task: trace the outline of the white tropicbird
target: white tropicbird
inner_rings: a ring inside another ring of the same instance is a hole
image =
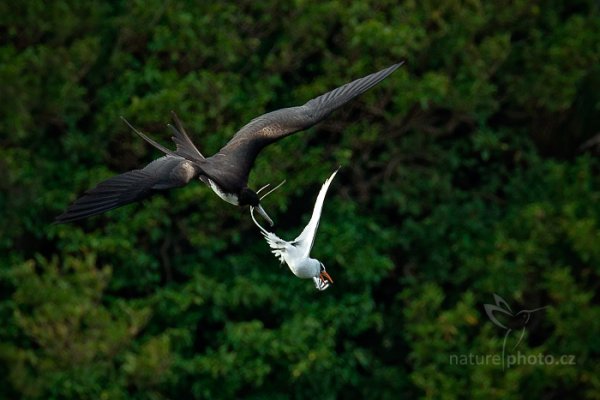
[[[310,251],[314,243],[316,233],[319,223],[325,197],[330,184],[337,172],[337,169],[324,183],[319,193],[315,203],[311,219],[299,236],[292,241],[285,241],[273,233],[266,230],[258,223],[254,216],[254,207],[250,207],[251,216],[254,222],[261,231],[272,250],[272,253],[279,259],[281,263],[286,263],[290,269],[297,277],[306,279],[312,278],[317,289],[322,291],[328,288],[333,281],[327,272],[323,263],[316,259],[310,257]],[[281,184],[262,197],[261,200],[281,185]]]

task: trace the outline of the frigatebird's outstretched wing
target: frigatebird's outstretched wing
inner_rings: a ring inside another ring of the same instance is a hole
[[[144,168],[131,171],[109,178],[86,192],[72,204],[68,207],[66,211],[55,219],[55,223],[66,223],[84,219],[145,198],[159,191],[183,186],[200,173],[200,169],[193,163],[181,157],[168,155],[153,161]]]
[[[94,188],[89,190],[72,204],[68,208],[64,213],[55,218],[55,223],[67,223],[83,219],[142,199],[150,195],[154,181],[153,177],[142,170],[134,170],[110,178],[100,183]]]
[[[219,151],[217,155],[235,156],[236,161],[245,173],[249,172],[258,153],[266,146],[273,142],[293,133],[306,129],[326,118],[329,114],[344,104],[371,88],[384,79],[401,66],[402,62],[346,84],[311,100],[301,106],[281,109],[259,116],[240,129],[230,141]]]

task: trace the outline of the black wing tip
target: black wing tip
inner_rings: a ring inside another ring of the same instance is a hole
[[[53,220],[52,225],[62,225],[78,221],[85,218],[68,218],[70,217],[60,218],[60,216],[58,217],[56,217],[54,221]]]
[[[56,217],[55,218],[52,224],[55,225],[59,224],[63,224],[73,222],[84,219],[99,214],[99,212],[88,212],[75,209],[71,209],[77,204],[74,203],[64,212]]]
[[[65,224],[81,220],[86,218],[89,216],[81,216],[75,217],[71,215],[70,216],[68,211],[56,217],[52,223],[52,225],[56,225]]]
[[[119,206],[119,205],[113,206],[102,208],[102,207],[90,210],[73,210],[69,209],[62,214],[56,217],[52,223],[52,225],[66,224],[83,220],[92,217],[97,216],[111,210]]]
[[[392,73],[402,66],[406,63],[405,60],[401,60],[400,62],[393,64],[390,66],[386,68],[379,72],[384,72],[386,76]]]

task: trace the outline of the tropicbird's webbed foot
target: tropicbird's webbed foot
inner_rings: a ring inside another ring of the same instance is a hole
[[[313,278],[315,285],[316,289],[320,291],[324,291],[325,290],[330,286],[329,282],[323,280],[315,277],[316,278]]]

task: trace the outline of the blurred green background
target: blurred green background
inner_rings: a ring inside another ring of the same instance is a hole
[[[597,148],[580,146],[600,132],[600,8],[598,1],[280,1],[200,2],[152,1],[82,2],[0,1],[0,398],[82,399],[251,398],[345,399],[454,398],[513,399],[600,398],[600,310],[598,303],[600,260],[600,165]],[[297,104],[400,60],[407,62],[399,71],[319,125],[264,149],[249,182],[253,188],[287,179],[287,184],[264,201],[282,238],[295,238],[307,221],[320,185],[338,165],[342,167],[328,194],[313,254],[324,262],[336,282],[328,291],[317,293],[311,281],[297,279],[273,257],[245,209],[232,208],[199,183],[73,225],[50,225],[72,200],[103,179],[141,166],[160,155],[122,124],[119,115],[169,146],[169,111],[176,110],[203,154],[214,154],[245,122],[267,111]],[[522,344],[508,338],[507,354],[574,356],[576,365],[455,365],[451,355],[501,355],[505,331],[491,322],[483,308],[497,293],[514,311],[549,306],[529,321]]]

